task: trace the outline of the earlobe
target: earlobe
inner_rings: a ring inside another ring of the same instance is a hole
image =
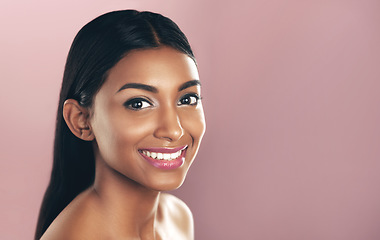
[[[73,134],[77,137],[83,140],[87,141],[91,141],[94,139],[94,135],[90,125],[89,122],[89,113],[87,109],[79,105],[79,104],[76,100],[72,99],[68,99],[64,102],[63,111],[63,117],[67,125]]]

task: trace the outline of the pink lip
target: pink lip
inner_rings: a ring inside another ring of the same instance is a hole
[[[185,146],[174,148],[165,148],[155,147],[140,149],[142,150],[146,150],[152,152],[170,153],[174,153],[180,151],[180,150],[184,150],[187,146],[186,144]]]
[[[142,153],[142,150],[139,150],[140,155],[149,163],[153,166],[160,169],[168,170],[175,169],[180,167],[184,164],[185,160],[186,150],[187,152],[187,146],[183,146],[185,147],[173,148],[148,148],[144,149],[144,150],[156,152],[167,153],[174,153],[180,150],[183,150],[181,154],[177,159],[170,160],[160,160],[151,158],[147,156]]]

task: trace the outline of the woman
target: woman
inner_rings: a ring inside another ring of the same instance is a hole
[[[193,219],[190,211],[182,201],[171,195],[160,192],[178,188],[183,182],[190,166],[197,152],[205,130],[205,123],[200,94],[200,83],[195,59],[187,39],[175,23],[159,14],[129,10],[106,13],[95,19],[83,27],[74,39],[67,59],[60,96],[56,126],[53,168],[50,183],[45,194],[40,212],[35,239],[193,239]]]

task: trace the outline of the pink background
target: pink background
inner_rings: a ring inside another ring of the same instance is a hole
[[[80,27],[98,15],[111,10],[131,8],[161,12],[177,22],[190,39],[199,63],[207,122],[207,130],[202,147],[183,187],[175,193],[188,203],[195,217],[196,239],[325,240],[380,240],[380,19],[380,0],[311,0],[307,1],[283,0],[217,1],[195,0],[189,1],[167,0],[123,0],[115,1],[84,0],[50,1],[46,0],[22,1],[1,0],[0,5],[0,107],[1,111],[0,126],[0,239],[32,239],[42,197],[48,182],[52,160],[53,131],[59,90],[66,56],[73,38]]]

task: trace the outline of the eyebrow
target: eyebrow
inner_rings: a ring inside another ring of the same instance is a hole
[[[150,85],[143,84],[139,83],[128,83],[124,85],[115,93],[117,93],[125,89],[132,88],[136,89],[140,89],[151,92],[156,93],[158,93],[158,89],[157,88]],[[199,80],[190,80],[190,81],[183,83],[178,89],[178,91],[181,91],[187,88],[194,86],[200,86],[201,84]]]
[[[192,80],[187,82],[186,82],[179,87],[178,90],[179,91],[181,91],[187,88],[194,86],[201,86],[201,84],[199,80]]]
[[[132,88],[136,89],[140,89],[155,93],[159,92],[158,91],[158,89],[152,86],[144,84],[136,83],[128,83],[124,85],[115,93],[117,93],[125,89]]]

